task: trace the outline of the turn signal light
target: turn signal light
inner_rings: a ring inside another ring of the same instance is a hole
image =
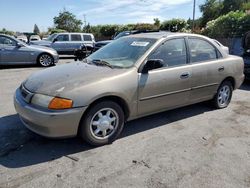
[[[50,109],[54,109],[58,110],[61,109],[67,109],[72,108],[73,105],[73,101],[69,99],[57,98],[59,97],[54,97],[50,102],[48,108]]]

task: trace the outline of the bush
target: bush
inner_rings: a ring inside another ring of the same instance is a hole
[[[202,33],[210,37],[217,38],[224,38],[241,37],[248,31],[250,30],[250,15],[249,15],[244,12],[240,11],[235,11],[237,12],[229,12],[229,13],[207,23],[206,27]]]
[[[186,20],[182,19],[173,19],[165,21],[161,24],[160,29],[163,30],[167,30],[173,32],[178,32],[182,30],[185,30],[186,29],[188,25]]]

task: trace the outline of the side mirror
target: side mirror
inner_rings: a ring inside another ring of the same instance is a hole
[[[149,70],[157,69],[163,67],[164,65],[164,61],[161,59],[151,59],[147,61],[142,70],[143,75],[144,74],[148,73]]]
[[[52,42],[54,43],[59,40],[56,38],[55,39],[54,38]]]
[[[19,49],[20,48],[24,46],[24,45],[18,42],[16,45]]]

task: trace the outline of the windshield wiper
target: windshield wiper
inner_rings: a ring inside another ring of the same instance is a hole
[[[102,65],[107,66],[113,69],[114,67],[109,63],[103,60],[97,59],[95,59],[91,61],[97,65]]]

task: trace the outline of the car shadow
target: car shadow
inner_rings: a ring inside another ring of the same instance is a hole
[[[85,157],[91,155],[92,151],[95,147],[90,146],[82,141],[80,138],[58,139],[51,139],[45,138],[33,133],[24,127],[20,121],[17,114],[13,115],[7,116],[0,118],[0,165],[10,168],[17,168],[24,167],[37,164],[51,161],[60,158],[64,156],[77,161],[78,159],[70,155],[77,153],[84,152]],[[166,126],[171,123],[204,113],[208,111],[212,111],[213,109],[203,103],[193,105],[149,116],[132,121],[128,122],[125,126],[122,134],[119,139],[156,128],[163,126]]]

